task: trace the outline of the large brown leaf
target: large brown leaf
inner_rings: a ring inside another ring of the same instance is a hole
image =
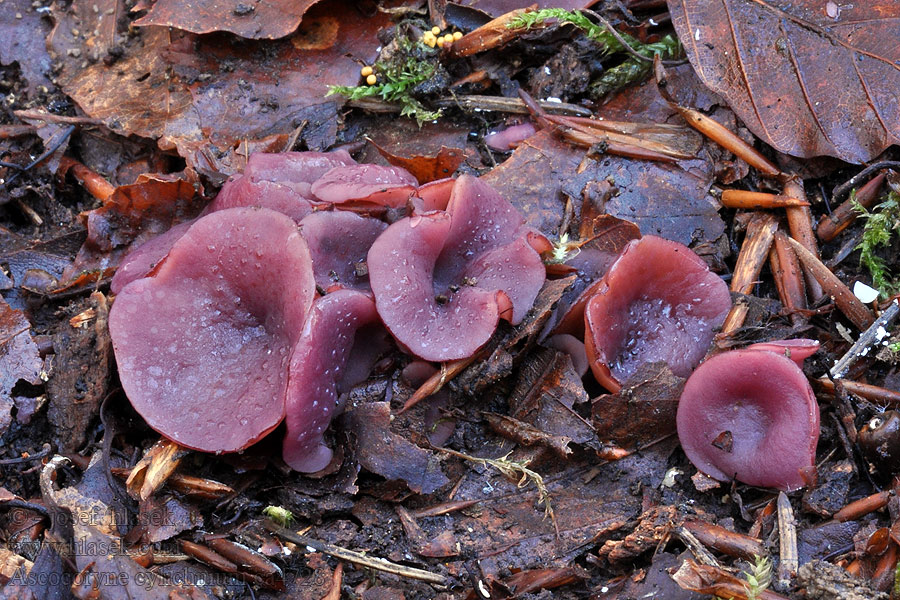
[[[90,116],[100,119],[113,131],[157,139],[162,149],[176,149],[194,169],[207,176],[230,171],[228,154],[237,144],[302,129],[301,138],[310,149],[320,149],[333,143],[339,120],[338,112],[344,101],[341,96],[326,96],[328,85],[355,85],[359,80],[359,63],[374,61],[379,43],[376,33],[391,22],[389,14],[364,12],[353,0],[328,0],[319,2],[304,14],[303,22],[291,37],[272,41],[236,40],[227,34],[197,35],[163,27],[147,26],[130,33],[127,21],[116,22],[114,16],[124,11],[123,0],[76,0],[72,4],[54,3],[55,28],[47,43],[60,59],[59,85]]]
[[[182,0],[158,0],[144,17],[134,23],[139,26],[152,25],[170,26],[195,33],[208,33],[216,31],[228,31],[245,38],[260,39],[274,39],[286,36],[295,30],[307,9],[319,0],[264,0],[257,3],[250,3],[239,0],[205,0],[186,2]]]
[[[900,76],[900,3],[889,0],[849,3],[839,3],[811,0],[667,0],[673,23],[693,66],[706,85],[724,97],[738,115],[757,136],[784,153],[804,157],[830,155],[852,162],[866,162],[900,139],[900,104],[897,100]]]

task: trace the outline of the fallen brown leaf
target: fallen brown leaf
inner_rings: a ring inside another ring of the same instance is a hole
[[[891,2],[872,2],[849,4],[827,3],[809,1],[780,4],[764,0],[706,0],[695,2],[668,0],[672,22],[692,64],[707,87],[722,95],[753,133],[780,151],[800,157],[833,156],[855,163],[869,161],[900,139],[900,117],[894,91],[900,87],[900,48],[884,41],[900,37],[900,7]]]

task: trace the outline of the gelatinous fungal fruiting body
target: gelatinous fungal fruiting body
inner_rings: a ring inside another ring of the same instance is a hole
[[[174,245],[154,275],[130,283],[119,293],[110,312],[109,326],[122,384],[130,402],[152,428],[185,447],[212,452],[229,452],[246,448],[276,427],[283,418],[291,352],[299,339],[316,291],[309,249],[291,218],[269,209],[233,208],[210,214],[196,221]]]
[[[286,433],[283,444],[283,458],[288,465],[300,472],[314,472],[325,468],[331,460],[332,451],[324,442],[323,435],[332,418],[338,411],[339,394],[346,374],[345,369],[358,330],[366,325],[377,322],[378,318],[373,300],[368,295],[355,290],[341,289],[316,300],[292,357],[286,405]]]
[[[676,376],[687,377],[705,355],[717,328],[721,326],[731,306],[730,294],[725,283],[707,268],[706,264],[692,251],[684,245],[655,236],[647,236],[629,243],[606,274],[585,308],[585,344],[592,371],[599,382],[614,393],[644,363],[665,361]]]
[[[389,227],[374,243],[368,254],[369,276],[379,315],[393,336],[410,352],[427,360],[442,361],[469,357],[490,338],[500,318],[517,324],[531,307],[545,279],[545,270],[540,257],[529,241],[537,235],[524,226],[522,218],[512,205],[488,185],[471,176],[463,175],[455,182],[446,212],[436,211],[401,219]]]
[[[250,156],[244,173],[229,179],[212,202],[204,210],[201,216],[229,208],[246,207],[268,208],[284,214],[298,222],[313,211],[311,185],[325,173],[336,167],[345,167],[357,164],[345,150],[324,153],[316,152],[257,153]],[[111,282],[111,291],[117,294],[130,282],[144,277],[164,259],[174,244],[195,221],[190,221],[175,226],[131,251],[120,265]]]
[[[301,221],[301,233],[309,246],[312,257],[316,282],[322,289],[330,291],[334,289],[349,288],[370,291],[366,261],[367,254],[374,240],[387,228],[387,224],[379,220],[365,217],[346,211],[323,211],[311,214]]]
[[[687,381],[677,409],[677,428],[680,442],[687,456],[699,470],[720,481],[729,481],[733,478],[750,485],[775,488],[787,491],[805,486],[804,472],[813,466],[819,433],[819,411],[814,394],[803,372],[792,360],[775,352],[745,349],[714,356],[698,367]]]

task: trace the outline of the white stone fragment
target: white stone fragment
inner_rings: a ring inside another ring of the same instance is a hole
[[[859,300],[865,304],[868,304],[878,299],[879,291],[860,281],[855,281],[853,289],[853,293]]]

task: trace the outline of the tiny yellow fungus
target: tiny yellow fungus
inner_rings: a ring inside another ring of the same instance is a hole
[[[437,46],[441,48],[445,45],[445,40],[443,37],[439,37],[436,41]]]
[[[454,40],[458,40],[462,38],[463,37],[463,33],[459,31],[457,31],[452,34]]]
[[[430,31],[434,36],[437,36],[440,32],[440,28],[437,26],[433,26]]]
[[[364,77],[368,77],[368,76],[373,74],[373,70],[371,66],[363,66],[361,70],[361,75]]]
[[[447,33],[447,34],[443,36],[445,43],[451,43],[455,40],[452,33]]]
[[[369,74],[366,78],[366,83],[369,85],[373,85],[377,82],[377,78],[375,74]]]

